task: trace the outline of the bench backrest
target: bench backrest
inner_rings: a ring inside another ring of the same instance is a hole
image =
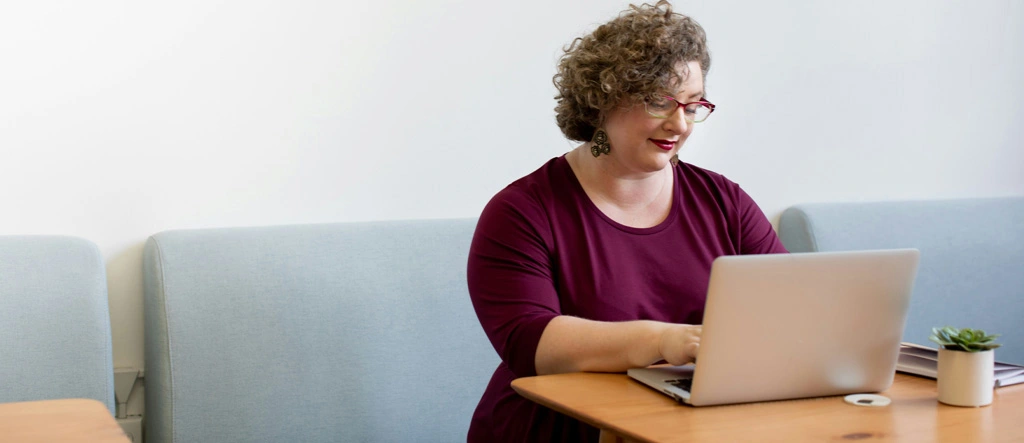
[[[790,207],[782,215],[779,226],[780,238],[791,252],[855,250],[911,247],[921,250],[921,260],[904,337],[905,341],[934,346],[928,339],[931,328],[946,326],[980,328],[990,333],[1001,333],[1003,346],[996,350],[996,360],[1024,364],[1024,197],[1007,198],[860,203],[807,204]]]
[[[476,319],[466,284],[466,262],[476,219],[462,219],[172,231],[152,235],[145,248],[146,394],[147,443],[214,441],[221,442],[446,441],[464,441],[472,413],[499,360]]]

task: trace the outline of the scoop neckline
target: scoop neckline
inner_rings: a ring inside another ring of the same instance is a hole
[[[665,219],[655,226],[644,228],[631,227],[620,223],[614,220],[601,211],[586,193],[568,162],[566,155],[568,154],[563,154],[559,159],[560,166],[563,168],[568,180],[572,185],[583,204],[589,210],[596,214],[600,218],[613,227],[627,233],[639,235],[648,235],[655,234],[664,230],[673,225],[678,218],[679,208],[680,203],[677,197],[679,192],[679,181],[676,175],[674,165],[672,177],[673,181],[672,188],[673,195],[669,214]]]

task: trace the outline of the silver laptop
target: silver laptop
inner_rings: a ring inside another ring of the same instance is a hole
[[[628,369],[629,376],[685,404],[700,406],[766,401],[883,391],[891,387],[919,259],[919,251],[915,249],[729,256],[719,257],[713,262],[706,303],[701,341],[696,365]]]

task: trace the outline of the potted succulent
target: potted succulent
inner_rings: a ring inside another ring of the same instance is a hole
[[[977,407],[991,404],[994,386],[994,349],[1001,345],[993,342],[999,335],[990,335],[981,330],[967,328],[959,329],[947,326],[942,328],[933,328],[930,340],[940,345],[938,353],[938,400],[943,403],[956,406]]]

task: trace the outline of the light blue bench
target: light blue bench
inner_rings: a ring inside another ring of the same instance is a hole
[[[104,261],[96,245],[84,239],[61,236],[0,236],[0,359],[0,402],[8,402],[73,398],[93,399],[104,403],[113,415],[115,410],[110,322]]]
[[[913,247],[921,251],[920,266],[903,340],[931,346],[927,338],[932,327],[950,326],[980,328],[992,333],[1001,333],[1003,346],[996,350],[996,360],[1024,364],[1024,197],[1007,198],[859,203],[830,203],[798,205],[785,210],[779,222],[780,238],[791,252],[857,250]]]
[[[464,442],[472,413],[499,359],[478,323],[466,287],[466,265],[475,219],[464,219],[170,231],[151,236],[144,251],[146,352],[146,442],[399,442]]]

